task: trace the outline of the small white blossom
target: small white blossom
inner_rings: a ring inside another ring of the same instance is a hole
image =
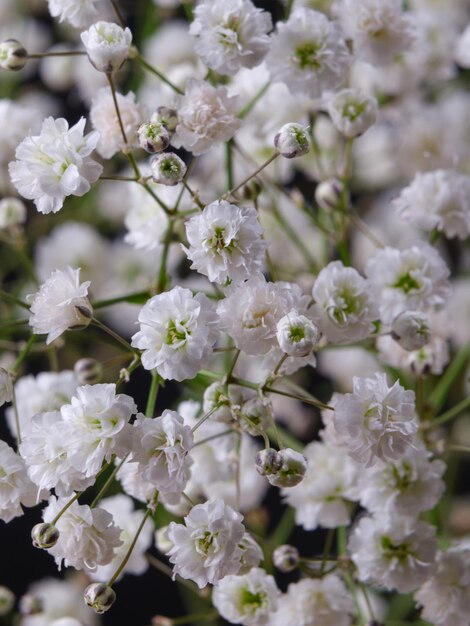
[[[329,341],[336,343],[347,343],[364,339],[374,331],[373,321],[377,320],[378,312],[369,283],[353,267],[344,267],[340,261],[333,261],[321,270],[316,279],[312,290],[312,294],[315,301],[313,312],[318,318],[319,327],[325,334]]]
[[[133,434],[134,442],[132,456],[132,462],[138,462],[138,471],[142,479],[150,483],[167,498],[172,495],[179,496],[184,489],[189,478],[192,459],[188,454],[193,444],[193,435],[190,427],[185,425],[181,416],[175,411],[165,410],[159,418],[148,418],[139,413],[133,427]]]
[[[63,270],[56,270],[51,275],[40,287],[38,292],[27,297],[31,305],[29,322],[35,334],[48,334],[46,343],[49,344],[64,332],[69,329],[86,327],[90,322],[92,308],[87,296],[90,283],[89,281],[80,284],[79,279],[80,270],[67,267]],[[82,308],[86,313],[80,311],[77,307]]]
[[[328,20],[324,14],[307,8],[297,8],[292,13],[287,22],[278,22],[276,32],[271,38],[271,48],[265,60],[273,81],[285,83],[294,94],[314,98],[320,97],[324,91],[334,89],[340,85],[343,80],[350,61],[350,56],[344,38],[338,25]]]
[[[97,145],[100,138],[99,132],[91,132],[84,136],[85,118],[81,118],[79,122],[70,128],[68,122],[63,118],[55,119],[48,117],[44,121],[39,135],[26,137],[17,147],[15,154],[17,160],[9,163],[9,171],[12,182],[23,197],[34,201],[38,211],[42,213],[58,212],[62,207],[65,199],[68,195],[82,196],[90,190],[91,184],[97,181],[102,172],[103,167],[89,156]]]
[[[338,7],[338,13],[345,32],[349,38],[353,39],[354,52],[357,58],[372,64],[382,66],[391,62],[394,56],[409,50],[414,40],[415,34],[412,22],[409,16],[403,9],[403,3],[399,0],[342,0]]]
[[[386,460],[396,460],[403,456],[408,448],[415,445],[414,440],[418,426],[415,415],[415,395],[413,391],[405,390],[397,381],[392,387],[388,386],[385,374],[376,374],[374,378],[353,377],[353,393],[338,394],[335,401],[334,425],[337,432],[346,444],[353,459],[367,467],[376,463],[378,459]]]
[[[173,545],[169,552],[170,562],[174,564],[174,574],[194,581],[201,589],[209,583],[214,584],[226,576],[232,574],[237,574],[240,569],[243,552],[239,545],[244,535],[244,527],[242,523],[242,516],[219,499],[208,501],[204,504],[194,506],[189,514],[184,518],[185,524],[178,524],[171,522],[167,531],[167,536]]]
[[[272,22],[270,14],[266,11],[256,8],[250,0],[201,0],[194,10],[194,19],[191,24],[189,32],[196,39],[194,49],[208,67],[221,74],[233,75],[242,67],[251,68],[261,63],[269,48],[269,38],[267,34],[272,29]]]
[[[216,326],[217,318],[212,305],[206,296],[200,293],[193,297],[190,290],[178,286],[169,291],[155,296],[146,303],[139,313],[139,319],[141,330],[132,337],[132,346],[143,350],[142,363],[145,369],[155,369],[165,379],[183,380],[187,378],[193,378],[203,366],[212,353],[212,348],[218,337]]]
[[[374,518],[364,517],[359,521],[351,535],[348,544],[348,550],[358,571],[358,576],[361,581],[368,582],[383,587],[388,590],[396,590],[400,593],[408,593],[418,588],[433,572],[436,549],[435,528],[425,522],[415,521],[411,526],[409,521],[398,517],[387,518],[381,517]]]
[[[115,525],[111,514],[100,508],[91,508],[87,505],[80,505],[75,501],[61,516],[54,525],[60,533],[57,543],[47,551],[53,556],[59,569],[64,561],[65,566],[69,566],[91,572],[95,571],[98,566],[110,563],[114,556],[114,549],[119,547],[122,543],[119,537],[122,530]],[[51,498],[48,505],[43,512],[43,520],[50,523],[67,503],[69,499],[65,498],[61,499]]]
[[[262,237],[263,232],[258,220],[257,211],[253,208],[244,207],[240,208],[223,200],[219,200],[207,205],[202,212],[189,219],[185,225],[189,248],[183,247],[186,254],[192,262],[192,268],[207,276],[211,282],[222,284],[228,281],[239,284],[262,269],[266,244]]]
[[[181,147],[197,156],[206,152],[216,144],[225,142],[232,138],[242,122],[236,116],[238,108],[238,99],[234,97],[229,97],[226,88],[221,86],[214,87],[206,81],[191,79],[186,84],[185,93],[177,110],[178,116],[178,122],[172,140],[172,145],[177,148]]]
[[[343,89],[334,95],[328,102],[328,112],[336,128],[347,138],[354,138],[359,136],[366,132],[376,121],[378,108],[376,98],[361,94],[358,90],[352,89]]]
[[[111,22],[99,21],[92,25],[88,30],[81,33],[80,37],[85,47],[89,59],[92,64],[97,70],[108,73],[118,70],[129,56],[129,51],[132,41],[132,34],[128,27],[124,29],[120,26]]]
[[[435,228],[449,238],[455,237],[466,239],[470,233],[470,176],[453,170],[437,170],[432,172],[418,173],[408,187],[404,188],[398,197],[393,201],[392,206],[403,218],[426,231],[431,231]]]
[[[30,507],[35,505],[38,500],[38,490],[28,477],[25,464],[22,458],[13,451],[5,442],[0,440],[0,519],[7,523],[15,517],[23,515],[22,505]]]
[[[449,270],[446,264],[434,248],[425,244],[402,250],[388,247],[377,250],[369,258],[365,266],[365,272],[379,301],[379,308],[381,320],[386,324],[390,323],[402,312],[408,310],[421,310],[442,305],[449,293],[450,287],[448,282]]]
[[[215,585],[212,595],[212,602],[222,617],[231,623],[247,626],[261,626],[267,623],[270,615],[277,607],[277,598],[279,591],[273,577],[267,574],[263,569],[254,568],[244,575],[230,575],[225,577]]]
[[[102,0],[47,0],[49,11],[52,17],[57,17],[60,23],[67,21],[73,26],[79,28],[84,26],[98,14],[96,6],[94,6]]]
[[[108,87],[102,87],[92,101],[90,112],[90,119],[93,126],[100,134],[100,138],[97,144],[97,151],[103,158],[108,159],[118,152],[126,147],[117,115],[111,91]],[[129,146],[138,146],[137,130],[145,117],[145,110],[137,103],[133,92],[128,92],[125,96],[120,93],[116,93],[116,97],[121,119]]]
[[[281,318],[277,324],[277,330],[276,334],[279,346],[284,353],[290,356],[304,357],[312,353],[316,346],[320,337],[320,332],[317,326],[308,318],[304,315],[298,314],[294,309]]]
[[[452,549],[445,552],[438,552],[437,559],[433,569],[432,574],[415,594],[415,599],[422,607],[421,617],[436,626],[468,626],[470,611],[470,551]]]
[[[307,578],[295,583],[290,584],[286,593],[278,598],[278,610],[270,617],[269,626],[332,626],[350,626],[354,612],[354,603],[345,585],[339,576],[332,574],[317,580]]]

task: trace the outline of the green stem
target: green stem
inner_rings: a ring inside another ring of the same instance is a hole
[[[95,497],[90,505],[90,508],[94,508],[109,488],[119,470],[126,461],[130,453],[128,453],[120,462],[117,466],[115,466],[112,472],[108,478]],[[101,471],[104,471],[108,466],[104,466]]]
[[[157,69],[147,62],[142,56],[138,55],[136,59],[145,69],[159,78],[163,82],[180,95],[184,95],[184,91],[181,89],[167,78]]]
[[[433,420],[429,425],[430,428],[434,428],[440,426],[445,423],[449,421],[463,412],[468,408],[470,408],[470,395],[452,408],[447,411]]]
[[[157,280],[156,284],[155,289],[156,294],[160,294],[165,291],[166,284],[167,280],[167,263],[170,245],[172,240],[173,235],[174,223],[174,219],[169,221],[163,244],[163,248]]]
[[[145,413],[146,417],[153,417],[154,415],[156,402],[160,383],[161,379],[156,370],[152,370],[152,379],[148,397]]]
[[[16,432],[17,448],[18,449],[21,443],[21,435],[20,422],[17,404],[15,388],[14,384],[12,384],[12,403],[14,412],[15,428]]]
[[[172,579],[173,579],[173,572],[172,568],[168,566],[164,563],[160,561],[152,555],[146,553],[144,556],[150,565],[158,571],[162,573]],[[200,597],[200,593],[195,583],[191,581],[177,577],[176,581],[187,588]]]
[[[26,55],[28,59],[39,59],[49,57],[55,57],[78,56],[83,56],[87,54],[85,51],[57,51],[55,52],[35,53]]]
[[[445,402],[449,391],[453,383],[463,369],[466,365],[470,357],[470,342],[462,347],[457,353],[452,361],[428,398],[430,406],[434,407],[435,411],[439,411]]]
[[[193,448],[197,446],[202,445],[209,442],[209,441],[222,437],[233,433],[234,431],[230,429],[220,433],[207,437],[194,443]],[[470,448],[467,450],[470,451]]]
[[[132,346],[124,339],[109,327],[96,318],[92,316],[92,323],[99,328],[105,332],[110,336],[123,347],[128,351],[136,355],[136,352]]]
[[[205,414],[202,418],[199,419],[197,423],[193,426],[191,430],[193,434],[207,419],[209,419],[212,414],[216,411],[218,407],[216,406]]]
[[[122,137],[126,148],[128,147],[128,141],[126,133],[121,116],[120,111],[117,100],[116,91],[112,74],[110,71],[106,75],[111,91],[113,101]]]
[[[54,526],[60,518],[77,499],[81,496],[83,492],[77,492],[65,505],[54,518],[51,523]]]
[[[267,91],[271,83],[269,80],[267,83],[265,83],[255,96],[241,109],[237,115],[238,118],[242,119],[248,115],[257,103]]]
[[[283,514],[278,524],[273,532],[269,538],[270,545],[277,547],[286,543],[291,535],[293,530],[295,526],[295,513],[294,508],[288,507]]]
[[[100,180],[104,180],[108,181],[112,180],[114,181],[133,182],[138,182],[138,179],[135,177],[118,176],[114,176],[110,175],[111,176],[100,176]]]
[[[14,375],[16,375],[20,368],[22,364],[29,354],[33,346],[37,339],[37,335],[31,335],[26,344],[21,351],[13,365],[10,369],[10,372]]]
[[[28,310],[30,309],[30,306],[25,302],[19,298],[15,296],[15,295],[1,289],[0,290],[0,297],[21,307]]]
[[[113,10],[120,25],[124,28],[125,26],[125,22],[117,4],[114,0],[110,0],[110,3]]]
[[[142,298],[150,299],[150,293],[147,289],[146,291],[135,292],[112,298],[98,301],[93,303],[93,308],[94,310],[107,307],[118,303],[127,302],[133,302],[140,303]]]
[[[227,182],[227,186],[230,190],[234,185],[233,164],[233,143],[231,140],[226,143],[226,164]]]
[[[276,152],[270,157],[250,175],[247,177],[240,183],[235,187],[230,189],[225,195],[224,193],[224,198],[230,197],[246,184],[253,178],[255,177],[268,166],[276,159],[280,156],[280,152]]]
[[[335,529],[331,528],[327,532],[323,553],[322,558],[320,569],[320,573],[323,574],[332,548],[335,535]]]

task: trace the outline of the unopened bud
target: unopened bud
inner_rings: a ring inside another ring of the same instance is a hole
[[[284,448],[279,453],[281,460],[281,468],[275,473],[267,474],[267,478],[270,483],[271,484],[278,487],[292,487],[298,484],[303,480],[307,467],[307,461],[303,455],[290,448]]]
[[[0,43],[0,68],[5,70],[16,71],[23,69],[26,63],[28,55],[26,50],[20,42],[14,39],[9,39]]]
[[[355,89],[343,89],[335,94],[328,104],[328,111],[333,123],[340,132],[346,137],[351,139],[360,136],[371,126],[375,123],[377,116],[377,102],[375,98],[363,94]]]
[[[427,319],[425,315],[418,311],[405,311],[399,315],[393,320],[391,330],[391,336],[404,350],[411,351],[418,350],[428,343],[430,336],[430,332]]]
[[[90,323],[92,319],[93,315],[93,310],[91,304],[86,297],[81,299],[83,303],[79,305],[75,305],[76,317],[76,321],[73,325],[69,326],[69,330],[82,330],[87,327]]]
[[[182,180],[186,172],[186,166],[183,160],[179,156],[174,153],[163,153],[153,158],[151,162],[152,176],[153,180],[158,183],[170,186],[176,185],[178,183]]]
[[[279,452],[271,448],[267,448],[258,452],[255,458],[255,467],[259,474],[264,475],[273,474],[278,471],[279,471],[282,466],[282,458]]]
[[[315,201],[324,211],[333,211],[337,209],[341,201],[343,188],[341,182],[337,179],[333,178],[320,182],[315,189]]]
[[[275,136],[274,141],[274,145],[282,156],[289,159],[302,156],[308,153],[310,149],[310,138],[307,129],[300,124],[294,123],[288,123],[283,126]]]
[[[170,133],[174,131],[178,123],[178,118],[177,111],[173,109],[163,106],[157,108],[156,112],[152,115],[150,121],[153,123],[159,123],[163,125]]]
[[[81,385],[98,383],[101,380],[103,372],[103,367],[98,361],[92,358],[82,358],[77,361],[74,366],[74,371],[78,380]]]
[[[297,566],[299,562],[299,554],[298,550],[294,546],[285,544],[280,546],[274,550],[273,555],[273,562],[276,568],[280,570],[281,572],[286,573],[293,571]]]
[[[256,436],[260,434],[260,431],[264,431],[271,425],[273,417],[272,405],[268,399],[259,397],[254,397],[244,403],[241,409],[241,417],[240,426],[252,436]]]
[[[168,525],[165,525],[155,531],[155,544],[157,548],[162,554],[166,554],[170,551],[174,544],[169,540],[167,535]]]
[[[203,397],[203,409],[205,413],[212,411],[211,420],[214,421],[226,422],[227,423],[232,421],[234,417],[234,411],[238,410],[243,401],[243,395],[239,386],[231,385],[227,385],[222,382],[216,381],[206,388]]]
[[[44,606],[41,597],[33,594],[28,593],[22,596],[19,601],[19,608],[20,614],[24,616],[28,616],[38,614],[43,612]]]
[[[13,227],[23,223],[26,219],[27,212],[24,203],[16,197],[5,197],[0,202],[0,228],[4,229]]]
[[[53,525],[49,523],[37,523],[32,529],[31,534],[33,545],[34,547],[42,549],[48,549],[52,547],[57,543],[60,534],[57,528]]]
[[[85,589],[84,596],[85,601],[88,606],[93,609],[96,613],[101,614],[109,610],[116,600],[116,595],[112,587],[104,583],[92,583]]]
[[[170,135],[168,130],[162,123],[156,122],[145,122],[139,127],[138,132],[139,144],[144,150],[151,154],[163,151],[170,145]]]
[[[15,601],[15,596],[12,591],[8,588],[4,586],[0,586],[0,616],[3,616],[10,612],[14,605]]]

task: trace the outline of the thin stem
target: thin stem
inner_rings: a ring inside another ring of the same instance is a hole
[[[192,190],[184,178],[181,182],[192,198],[197,205],[200,210],[204,209],[204,205],[201,201],[197,193]]]
[[[20,422],[17,404],[15,386],[12,382],[12,403],[14,412],[15,428],[16,432],[17,448],[19,448],[21,441],[21,435]]]
[[[323,574],[328,560],[330,555],[335,535],[335,529],[332,528],[328,529],[324,547],[321,564],[320,569],[320,573]]]
[[[237,349],[231,364],[228,371],[226,375],[226,379],[228,385],[231,379],[238,360],[241,353],[241,349]]]
[[[135,177],[118,176],[114,176],[112,175],[110,176],[100,176],[99,180],[103,180],[108,181],[113,180],[113,181],[134,182],[139,182],[139,179]]]
[[[37,339],[37,335],[31,335],[26,344],[21,351],[13,365],[10,369],[10,372],[14,375],[16,375],[20,368],[22,364],[29,354],[33,346]]]
[[[107,307],[118,303],[125,302],[134,302],[137,298],[139,304],[142,298],[149,298],[151,293],[147,290],[143,291],[135,292],[112,298],[98,301],[93,303],[93,308],[94,310]]]
[[[118,6],[115,0],[110,0],[110,3],[118,21],[120,25],[124,28],[125,26],[125,22]]]
[[[280,156],[280,152],[276,152],[270,157],[250,175],[247,177],[240,183],[235,187],[226,192],[223,197],[226,198],[231,196],[235,193],[242,187],[246,184],[253,178],[255,177],[268,166],[276,159]]]
[[[150,64],[140,55],[134,57],[146,70],[155,75],[163,82],[180,95],[184,95],[184,91],[181,89],[167,78],[157,69]]]
[[[128,351],[134,354],[136,354],[135,350],[128,342],[106,325],[96,318],[92,317],[93,324],[105,332],[118,342],[122,346]]]
[[[355,225],[375,246],[383,249],[384,245],[362,219],[360,216],[355,213],[353,213],[351,208],[348,216],[353,225]]]
[[[226,157],[225,161],[227,176],[227,186],[229,189],[233,187],[234,183],[233,170],[233,143],[231,139],[226,145]]]
[[[456,378],[457,378],[466,365],[470,357],[470,341],[459,350],[430,395],[428,400],[430,405],[437,411],[442,407],[447,397],[448,392]]]
[[[54,518],[51,523],[54,526],[60,518],[75,501],[81,496],[83,492],[77,492],[65,505]]]
[[[39,59],[49,57],[74,56],[83,56],[87,54],[85,51],[54,51],[56,52],[35,53],[26,55],[28,59]]]
[[[429,428],[434,428],[440,426],[445,423],[449,421],[470,407],[470,396],[469,396],[453,407],[435,419],[429,424]]]
[[[0,290],[0,297],[17,305],[25,309],[29,310],[30,306],[25,302],[19,298],[15,296],[15,295],[1,289]]]
[[[161,380],[156,370],[152,370],[152,379],[148,397],[145,413],[146,417],[154,417],[155,407],[159,388],[160,380]]]
[[[194,433],[206,420],[210,418],[210,417],[218,408],[217,406],[213,408],[208,412],[201,418],[198,421],[191,429],[192,433]]]
[[[95,497],[90,505],[90,508],[94,508],[109,488],[117,473],[126,461],[130,453],[128,453],[120,462],[117,466],[115,466],[112,472],[104,484]],[[103,468],[103,470],[107,468]]]
[[[121,116],[117,100],[116,92],[113,77],[111,72],[107,72],[106,75],[111,91],[115,110],[117,116],[120,129],[123,140],[126,147],[126,149],[128,145],[128,141],[126,133]]]
[[[167,263],[170,245],[173,237],[174,220],[170,220],[167,227],[163,244],[163,249],[160,264],[159,270],[155,287],[155,293],[158,294],[162,293],[165,289],[166,284],[167,280]]]
[[[155,497],[153,503],[149,504],[133,539],[123,560],[107,583],[110,588],[117,579],[123,570],[129,560],[137,541],[144,526],[149,516],[153,513],[156,497]]]
[[[173,569],[162,562],[152,555],[146,553],[144,556],[148,562],[153,568],[169,577],[169,578],[173,579]],[[177,577],[176,581],[190,590],[197,595],[200,596],[200,592],[195,584],[188,580]]]
[[[233,433],[234,431],[230,429],[220,433],[207,437],[194,443],[193,448],[197,446],[202,445],[209,442],[209,441],[222,437]],[[468,450],[470,451],[470,447]]]
[[[237,115],[238,118],[242,119],[248,115],[257,103],[267,91],[271,83],[269,80],[261,88],[255,96],[241,109]]]

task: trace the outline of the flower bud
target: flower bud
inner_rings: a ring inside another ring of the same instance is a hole
[[[164,153],[153,158],[151,162],[152,176],[153,180],[158,183],[170,186],[176,185],[178,183],[182,180],[186,172],[186,166],[182,159],[174,153]]]
[[[271,484],[278,487],[292,487],[298,484],[303,480],[307,467],[307,461],[303,455],[289,448],[284,448],[279,453],[281,460],[281,468],[274,473],[267,474],[267,478],[270,483]]]
[[[279,345],[282,351],[289,356],[298,357],[305,357],[313,351],[320,337],[320,332],[316,325],[309,319],[305,316],[299,314],[295,311],[291,311],[280,319],[277,325],[277,330],[276,334]]]
[[[82,358],[77,361],[74,366],[74,371],[78,380],[81,385],[98,383],[101,380],[103,372],[103,367],[98,361],[92,358]]]
[[[120,26],[116,24],[104,21],[98,21],[80,35],[90,61],[97,70],[109,73],[120,68],[129,55],[129,50],[132,40],[132,34],[128,27],[124,29]]]
[[[27,52],[20,42],[14,39],[9,39],[0,43],[0,68],[6,70],[17,71],[23,69],[26,63],[28,57]]]
[[[229,385],[216,381],[207,387],[203,396],[203,408],[204,412],[214,411],[211,416],[211,420],[230,423],[234,418],[233,410],[238,410],[243,402],[243,395],[239,386],[233,385]]]
[[[40,596],[29,593],[22,596],[19,601],[19,610],[20,614],[24,616],[28,616],[38,614],[43,612],[44,608],[43,602]]]
[[[33,545],[34,547],[42,549],[48,549],[52,547],[57,543],[60,534],[57,528],[53,525],[49,523],[37,523],[32,529],[31,534]]]
[[[17,198],[13,197],[5,197],[0,202],[0,228],[4,229],[24,223],[26,219],[26,208],[23,202]]]
[[[405,311],[399,315],[393,320],[391,330],[391,336],[404,350],[411,351],[418,350],[428,343],[430,336],[430,332],[426,316],[418,311]]]
[[[377,101],[372,97],[361,94],[358,90],[352,89],[343,89],[334,95],[328,105],[328,112],[336,128],[346,137],[351,139],[360,136],[371,126],[375,123],[377,116]]]
[[[285,544],[280,546],[274,550],[273,555],[273,560],[274,566],[282,572],[287,573],[293,571],[297,566],[299,562],[299,554],[298,550],[294,546]]]
[[[15,596],[10,589],[4,586],[0,586],[0,616],[3,616],[10,612],[14,605],[15,601]]]
[[[310,149],[310,138],[308,132],[308,130],[301,125],[296,123],[288,123],[283,126],[275,136],[274,141],[274,145],[282,156],[289,159],[302,156],[308,153]]]
[[[321,182],[317,186],[315,190],[315,201],[324,211],[333,211],[337,209],[340,203],[343,189],[341,183],[338,179],[331,178]]]
[[[109,610],[116,600],[116,595],[113,588],[104,583],[92,583],[85,588],[84,597],[85,601],[88,606],[93,609],[96,613],[101,614]]]
[[[170,135],[168,130],[162,123],[156,122],[145,122],[139,127],[138,132],[139,143],[142,148],[151,154],[165,150],[170,145]]]
[[[177,111],[173,109],[163,106],[157,108],[157,111],[151,116],[150,123],[160,123],[171,133],[175,130],[178,123],[178,118]]]
[[[11,377],[9,373],[4,369],[0,366],[0,406],[7,402],[11,402],[13,395],[13,386]]]
[[[157,548],[162,554],[166,554],[170,551],[174,544],[168,539],[167,533],[168,525],[165,525],[155,531],[155,544]]]
[[[76,321],[67,329],[72,330],[82,330],[87,327],[90,323],[93,315],[93,312],[91,304],[87,298],[83,298],[82,304],[75,306],[76,316]]]
[[[267,448],[258,452],[255,458],[255,467],[259,474],[264,475],[268,475],[273,474],[281,469],[282,465],[282,458],[279,452],[271,448]]]
[[[252,436],[260,435],[260,431],[264,432],[272,423],[272,406],[270,401],[266,398],[254,397],[244,403],[241,409],[241,418],[240,427]]]

